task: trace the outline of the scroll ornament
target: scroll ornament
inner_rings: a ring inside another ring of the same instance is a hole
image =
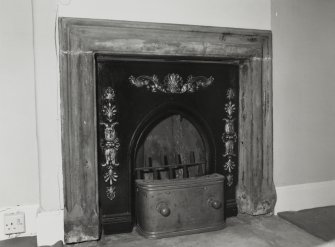
[[[112,200],[116,197],[116,184],[118,180],[118,174],[116,168],[120,165],[117,161],[117,154],[120,146],[115,127],[119,123],[114,119],[116,119],[117,109],[115,103],[115,94],[114,90],[110,87],[105,89],[102,98],[102,116],[100,124],[104,129],[104,137],[101,141],[101,146],[103,150],[104,160],[101,165],[103,167],[104,175],[104,180],[107,184],[106,189],[106,194],[109,199]]]
[[[189,75],[185,83],[183,79],[180,75],[175,73],[171,73],[164,77],[163,81],[160,81],[157,75],[148,76],[146,75],[142,75],[137,77],[133,76],[128,77],[131,84],[137,87],[146,87],[149,91],[154,92],[159,92],[176,94],[191,93],[203,88],[210,86],[214,80],[213,76],[208,77],[202,76],[195,76]]]
[[[226,116],[222,119],[225,121],[224,132],[222,135],[222,140],[223,142],[225,147],[225,151],[223,155],[225,162],[223,167],[225,171],[227,171],[226,181],[228,186],[232,186],[234,182],[233,178],[234,178],[232,173],[235,169],[236,165],[234,161],[234,157],[236,156],[234,148],[237,141],[237,135],[234,128],[234,123],[235,119],[233,117],[236,110],[236,106],[233,102],[233,101],[235,97],[235,93],[233,89],[229,87],[226,94],[226,98],[228,99],[228,103],[226,103],[224,108],[225,110]]]

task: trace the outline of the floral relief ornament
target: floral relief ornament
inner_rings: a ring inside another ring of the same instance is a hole
[[[103,150],[105,161],[101,165],[104,169],[104,181],[108,184],[106,188],[106,194],[109,199],[112,200],[116,197],[116,189],[115,185],[117,181],[119,176],[116,169],[119,165],[117,161],[117,155],[120,145],[115,128],[115,126],[119,123],[115,121],[117,110],[115,103],[115,92],[111,87],[107,87],[104,92],[102,99],[103,103],[101,111],[102,111],[102,120],[99,125],[104,126],[104,137],[102,140],[101,146]]]
[[[226,96],[228,100],[233,100],[235,97],[235,93],[233,89],[231,88],[230,87],[227,91]]]
[[[232,186],[234,182],[234,178],[232,173],[235,169],[236,165],[233,159],[236,155],[234,151],[234,147],[237,140],[237,134],[235,131],[234,124],[235,118],[234,120],[233,116],[236,110],[236,105],[232,102],[235,97],[235,93],[233,89],[229,88],[226,93],[226,97],[229,101],[225,105],[224,109],[226,113],[226,117],[222,119],[225,121],[224,132],[222,135],[222,140],[224,144],[225,150],[223,156],[226,161],[223,166],[224,170],[227,171],[226,180],[227,186]]]
[[[117,113],[116,106],[111,104],[109,101],[106,105],[103,105],[103,107],[102,111],[104,115],[105,115],[109,122],[113,122],[112,121],[116,114]]]
[[[231,157],[229,157],[227,162],[225,163],[224,168],[226,170],[230,173],[233,171],[236,165],[234,162]]]
[[[235,104],[234,104],[230,101],[226,104],[225,105],[225,110],[228,115],[228,118],[231,118],[234,113],[236,109]]]
[[[226,178],[227,180],[227,184],[229,187],[233,185],[233,175],[232,174],[228,174]]]
[[[185,83],[183,79],[179,74],[175,73],[170,73],[165,76],[162,82],[159,80],[157,75],[147,76],[148,75],[143,75],[136,77],[132,75],[128,78],[131,84],[137,87],[145,87],[152,92],[159,92],[177,94],[188,93],[192,93],[200,89],[200,88],[204,88],[210,86],[214,80],[213,76],[208,77],[202,76],[195,76],[189,75]]]
[[[108,170],[104,175],[104,178],[105,182],[109,182],[110,186],[111,185],[114,183],[112,182],[116,182],[118,178],[118,175],[116,171],[115,172],[112,166],[110,166],[109,165]]]
[[[106,193],[107,197],[111,200],[112,200],[114,199],[116,195],[115,186],[109,186],[108,188],[107,186]]]

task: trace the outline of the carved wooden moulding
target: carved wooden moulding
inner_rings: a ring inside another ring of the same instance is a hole
[[[123,163],[117,167],[121,146],[117,150],[115,141],[118,136],[113,136],[117,120],[109,121],[107,117],[113,115],[113,98],[106,99],[105,117],[101,126],[105,127],[102,140],[98,140],[97,127],[101,123],[97,121],[96,112],[102,110],[96,108],[96,69],[94,61],[96,52],[124,55],[125,54],[137,55],[202,58],[208,60],[221,61],[237,65],[239,69],[239,91],[234,94],[239,95],[238,116],[229,117],[236,98],[227,103],[227,110],[222,123],[225,129],[222,138],[224,161],[219,165],[229,173],[237,172],[239,181],[231,181],[237,184],[236,200],[240,212],[252,214],[265,214],[273,212],[276,199],[276,194],[273,182],[272,121],[272,43],[270,31],[234,29],[226,28],[147,23],[66,18],[59,18],[59,45],[61,84],[62,148],[64,183],[65,241],[71,243],[100,239],[101,214],[99,204],[98,167],[102,168],[106,179],[103,183],[109,187],[109,197],[114,198],[110,203],[114,203],[119,196],[113,192],[121,182],[120,173]],[[164,77],[158,78],[165,86],[155,86],[157,81],[152,76],[148,82],[134,76],[134,83],[147,87],[151,90],[168,94],[172,92],[183,93],[198,89],[197,83],[189,83],[188,79],[183,78],[184,83],[191,86],[184,86],[176,75],[170,77],[171,83],[164,84]],[[98,162],[97,148],[102,146],[104,150],[104,161]],[[201,81],[199,89],[211,81],[207,76]],[[238,170],[233,155],[239,150]],[[232,129],[233,124],[238,122],[238,129]],[[235,143],[233,131],[239,136]],[[122,215],[116,215],[115,219],[121,219]],[[232,203],[227,201],[228,206]]]

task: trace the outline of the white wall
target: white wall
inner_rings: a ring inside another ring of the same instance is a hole
[[[335,41],[335,1],[329,0],[272,0],[273,57],[274,113],[274,173],[275,185],[280,186],[317,182],[335,179],[335,130],[334,126],[335,118],[335,51],[334,47]]]
[[[61,142],[59,87],[59,73],[57,49],[56,31],[57,15],[57,5],[55,0],[33,0],[33,12],[35,49],[36,73],[36,101],[39,149],[40,177],[40,199],[42,209],[49,211],[58,210],[63,208],[63,191],[62,187],[63,179],[62,175]]]
[[[297,210],[335,204],[335,195],[334,191],[335,179],[335,154],[334,150],[335,138],[335,50],[335,0],[272,0],[272,6],[273,56],[274,126],[274,178],[277,189],[277,199],[276,211]]]
[[[33,27],[31,5],[30,1],[20,0],[5,1],[1,0],[0,5],[0,114],[0,211],[4,208],[19,205],[30,205],[39,203],[39,186],[36,131],[34,69],[33,44]]]
[[[216,26],[257,29],[270,29],[270,0],[183,0],[143,0],[139,1],[133,0],[125,0],[121,1],[115,0],[99,0],[95,1],[89,0],[61,0],[59,7],[59,16],[88,18],[122,20],[166,23]]]
[[[39,202],[39,176],[37,150],[35,99],[34,63],[33,48],[33,26],[31,2],[24,0],[18,0],[6,1],[0,0],[0,240],[10,237],[4,234],[4,225],[3,218],[6,213],[25,212],[25,220],[30,223],[26,226],[26,232],[18,236],[23,236],[36,235],[36,218]]]

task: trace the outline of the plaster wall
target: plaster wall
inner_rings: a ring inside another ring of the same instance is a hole
[[[8,208],[20,205],[34,205],[39,203],[39,176],[37,150],[35,98],[34,64],[33,49],[33,32],[32,9],[31,2],[24,0],[13,0],[11,1],[0,1],[0,109],[0,211],[4,211]]]
[[[241,28],[262,29],[270,30],[270,0],[200,0],[196,1],[190,0],[173,0],[169,1],[159,0],[144,0],[140,1],[130,0],[119,1],[113,0],[100,0],[96,1],[88,0],[61,0],[59,3],[59,16],[120,20],[182,24],[220,26]]]
[[[334,63],[335,55],[334,45],[335,41],[335,1],[329,0],[272,0],[271,13],[271,24],[273,35],[273,81],[274,103],[274,176],[276,187],[298,184],[315,183],[323,181],[335,180],[335,154],[334,150],[335,130],[334,126],[335,116],[335,85],[334,81],[335,75]]]

